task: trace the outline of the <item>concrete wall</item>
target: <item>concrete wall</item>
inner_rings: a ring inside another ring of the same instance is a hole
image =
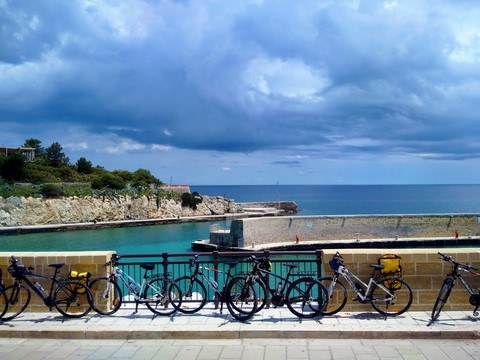
[[[415,311],[432,311],[437,296],[446,274],[451,270],[451,265],[440,258],[438,254],[439,251],[451,256],[458,261],[480,267],[480,248],[463,248],[461,249],[397,249],[393,250],[383,249],[349,249],[339,250],[345,261],[345,266],[363,280],[368,280],[372,272],[371,264],[376,264],[378,259],[382,254],[393,253],[402,257],[403,279],[411,286],[413,293],[413,300],[410,310]],[[473,310],[473,306],[469,304],[469,295],[461,284],[457,282],[447,303],[443,309],[448,310]],[[368,304],[361,304],[351,301],[356,295],[349,287],[345,280],[341,282],[347,287],[348,293],[347,305],[344,311],[369,311],[373,308]],[[336,250],[324,250],[325,275],[329,275],[333,273],[328,264]],[[464,275],[465,279],[476,289],[480,287],[480,276]]]
[[[7,268],[10,264],[10,256],[13,255],[23,264],[28,267],[33,267],[35,273],[53,275],[54,269],[47,265],[57,263],[63,263],[67,264],[60,270],[59,276],[64,277],[68,276],[70,270],[82,271],[88,271],[94,276],[105,276],[105,271],[104,264],[110,259],[113,252],[103,251],[87,251],[85,252],[23,252],[13,253],[0,252],[0,268],[2,269],[5,286],[10,286],[13,282],[13,278],[7,273]],[[42,312],[49,311],[42,301],[34,294],[32,289],[32,295],[30,304],[25,311]],[[50,288],[50,282],[46,280],[32,277],[32,282],[37,280],[48,293]]]
[[[287,242],[293,243],[297,235],[302,242],[307,241],[354,239],[391,239],[396,237],[405,238],[446,237],[454,237],[456,230],[460,236],[478,236],[480,232],[480,214],[446,214],[442,215],[363,215],[341,216],[304,216],[270,217],[232,220],[230,234],[223,235],[223,240],[218,236],[214,236],[212,243],[218,242],[232,246],[245,247],[249,248],[253,245]]]

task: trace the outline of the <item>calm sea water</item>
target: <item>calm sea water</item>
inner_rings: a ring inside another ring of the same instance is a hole
[[[203,195],[218,195],[233,199],[237,202],[270,201],[294,201],[298,204],[300,211],[299,215],[337,215],[360,214],[411,214],[434,213],[480,213],[480,185],[407,185],[361,186],[265,185],[263,186],[191,186],[191,191],[197,191]],[[43,251],[114,250],[122,254],[130,253],[137,254],[171,252],[189,252],[192,241],[209,238],[209,223],[188,223],[190,224],[168,225],[52,233],[0,236],[0,251],[14,252],[19,251]]]

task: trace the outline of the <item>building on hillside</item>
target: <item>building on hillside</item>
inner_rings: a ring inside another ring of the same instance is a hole
[[[0,147],[0,154],[7,156],[15,153],[19,153],[19,152],[23,154],[27,162],[33,162],[35,158],[35,148],[25,147]]]
[[[157,189],[168,191],[176,192],[181,193],[186,193],[184,192],[190,193],[190,189],[189,185],[175,185],[169,184],[171,185],[166,184],[162,184],[162,185],[157,186]]]

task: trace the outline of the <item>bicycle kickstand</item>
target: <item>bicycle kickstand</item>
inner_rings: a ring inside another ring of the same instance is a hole
[[[134,313],[135,315],[138,311],[139,302],[137,299],[135,302],[135,309]]]

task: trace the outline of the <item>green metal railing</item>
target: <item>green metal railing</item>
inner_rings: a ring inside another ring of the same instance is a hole
[[[141,269],[140,264],[154,264],[156,268],[148,275],[164,275],[168,276],[172,279],[176,279],[182,276],[190,275],[192,270],[189,266],[189,259],[197,254],[199,263],[206,276],[215,280],[218,284],[220,290],[223,289],[225,279],[224,272],[227,268],[226,263],[238,261],[249,256],[254,255],[258,258],[268,258],[272,265],[272,272],[281,276],[286,274],[287,268],[281,265],[287,263],[298,263],[299,267],[295,272],[296,276],[306,276],[321,277],[323,273],[323,252],[320,250],[312,251],[260,251],[224,252],[180,253],[142,254],[138,255],[128,254],[119,254],[120,258],[118,267],[135,279],[136,283],[141,283],[145,270]],[[232,270],[232,276],[246,273],[251,267],[251,263],[246,262],[237,264]],[[128,297],[129,291],[122,283],[119,283],[125,298],[125,302],[134,302]],[[215,297],[212,289],[205,283],[207,290],[208,301],[213,303]],[[275,287],[275,284],[270,284],[271,287]],[[212,270],[204,269],[208,268]]]

